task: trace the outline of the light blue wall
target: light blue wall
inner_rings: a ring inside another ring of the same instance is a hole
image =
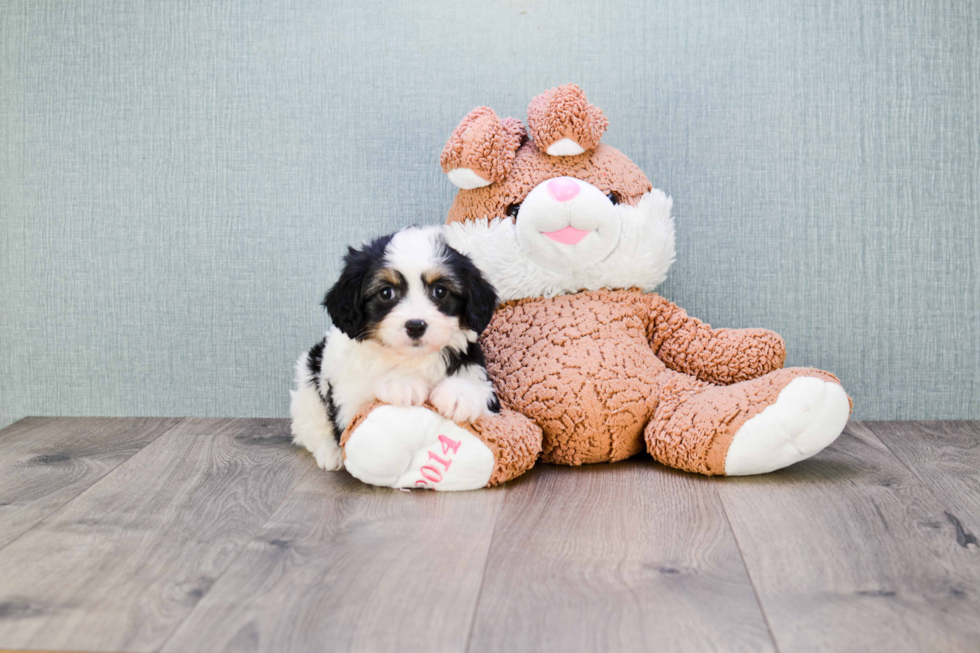
[[[680,257],[662,293],[716,326],[766,326],[781,332],[789,344],[789,364],[818,366],[838,373],[853,397],[858,418],[980,418],[980,4],[969,0],[902,2],[807,1],[542,2],[237,0],[231,2],[98,0],[2,1],[0,17],[0,425],[27,414],[284,416],[293,359],[327,324],[317,302],[334,275],[344,244],[413,222],[441,223],[454,191],[437,166],[442,145],[467,110],[484,103],[522,119],[530,97],[556,84],[577,81],[611,120],[605,141],[627,152],[675,202]]]

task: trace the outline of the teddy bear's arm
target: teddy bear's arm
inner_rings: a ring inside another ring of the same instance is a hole
[[[683,309],[655,294],[645,295],[650,305],[650,320],[648,324],[648,338],[655,353],[671,370],[692,375],[703,381],[721,385],[726,385],[759,377],[782,367],[785,360],[785,347],[783,339],[776,333],[765,329],[713,329],[695,318],[689,317]]]

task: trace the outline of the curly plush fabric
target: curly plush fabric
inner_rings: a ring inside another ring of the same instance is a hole
[[[706,475],[724,475],[726,454],[734,436],[744,423],[774,403],[781,390],[798,377],[813,377],[840,383],[832,374],[811,368],[792,368],[777,370],[754,379],[726,386],[715,386],[687,375],[667,370],[659,380],[659,401],[651,421],[643,431],[648,451],[657,461],[674,468]]]
[[[656,295],[647,295],[653,315],[647,335],[655,353],[671,369],[688,374],[707,382],[726,385],[755,378],[782,367],[785,360],[785,346],[782,338],[774,332],[762,329],[713,329],[708,325],[688,316],[684,310]]]
[[[481,340],[489,370],[502,404],[535,419],[544,432],[543,461],[575,465],[624,459],[643,450],[642,430],[656,405],[656,397],[643,391],[653,387],[664,366],[656,357],[646,340],[643,294],[600,291],[554,298],[514,301],[499,308]]]
[[[511,169],[517,150],[526,135],[524,127],[518,120],[511,118],[499,119],[494,111],[487,107],[480,107],[470,112],[453,133],[441,156],[441,164],[445,173],[455,168],[468,168],[484,179],[493,183],[499,182],[506,178]]]
[[[541,452],[542,444],[542,431],[536,424],[520,414],[503,409],[499,414],[481,418],[474,423],[460,425],[472,433],[491,449],[494,456],[495,466],[488,485],[493,486],[503,483],[524,473],[535,464]]]
[[[534,465],[541,453],[542,433],[539,427],[522,415],[504,409],[499,414],[482,417],[474,423],[463,423],[457,424],[472,433],[492,451],[495,464],[487,486],[493,486],[503,483],[524,473]],[[340,445],[344,448],[352,435],[372,411],[383,404],[377,400],[364,406],[357,412],[341,436]],[[424,408],[435,411],[434,407],[425,403]]]
[[[534,418],[544,431],[543,461],[571,465],[621,460],[644,450],[644,430],[666,392],[675,403],[709,387],[713,379],[720,383],[757,377],[781,368],[785,354],[780,337],[762,329],[713,330],[657,295],[634,290],[604,290],[511,302],[500,307],[481,339],[490,372],[503,405]],[[691,443],[689,453],[682,447],[670,465],[698,472],[708,444]],[[704,408],[700,419],[710,421],[712,412]],[[692,368],[703,373],[704,381],[693,377]],[[732,385],[733,397],[743,391]],[[670,357],[657,352],[674,352]]]
[[[568,138],[587,151],[596,147],[608,125],[608,120],[600,109],[590,104],[581,88],[573,84],[550,89],[533,99],[528,108],[528,128],[531,135],[540,148],[547,150],[550,145],[564,138]]]

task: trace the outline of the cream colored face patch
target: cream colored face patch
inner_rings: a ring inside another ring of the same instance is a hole
[[[622,229],[622,222],[611,200],[597,188],[587,182],[571,177],[559,177],[539,183],[522,203],[516,222],[518,242],[521,250],[528,259],[550,270],[578,270],[587,269],[605,259],[618,245]]]

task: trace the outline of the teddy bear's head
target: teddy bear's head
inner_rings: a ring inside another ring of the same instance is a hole
[[[644,173],[621,152],[599,141],[609,122],[600,109],[590,104],[580,87],[572,84],[551,89],[533,99],[528,108],[527,130],[517,118],[499,118],[491,108],[480,107],[470,112],[454,131],[441,156],[441,165],[451,182],[460,188],[447,217],[447,235],[456,247],[482,261],[504,299],[614,286],[637,286],[650,289],[661,282],[673,258],[674,240],[669,197],[654,189]],[[513,287],[497,273],[506,267],[507,275],[524,275],[526,280]]]
[[[652,187],[644,173],[628,158],[618,150],[599,142],[609,122],[600,109],[590,104],[578,85],[570,84],[552,89],[534,98],[529,105],[527,130],[516,118],[499,118],[489,107],[480,107],[471,111],[454,131],[441,156],[441,166],[451,181],[460,188],[448,216],[448,222],[465,221],[477,216],[485,218],[516,218],[531,193],[550,180],[565,177],[585,182],[596,189],[613,204],[623,203],[635,205]],[[556,186],[559,198],[574,191],[569,184]]]

